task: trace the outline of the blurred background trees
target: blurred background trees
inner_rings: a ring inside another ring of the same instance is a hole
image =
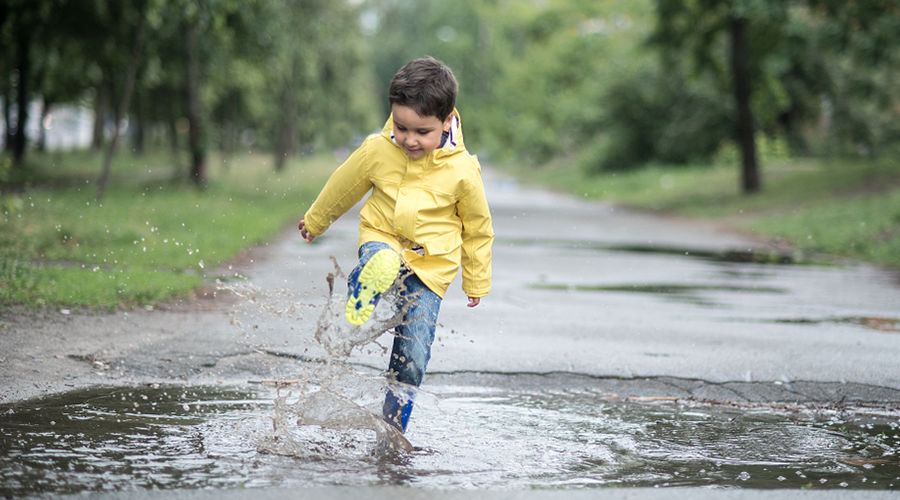
[[[900,64],[900,0],[605,0],[142,0],[5,0],[0,3],[0,97],[3,107],[3,146],[19,168],[28,168],[24,159],[30,147],[41,147],[41,133],[27,137],[29,103],[37,102],[43,119],[58,105],[90,107],[95,118],[93,148],[99,151],[122,130],[135,152],[148,147],[173,149],[176,158],[173,175],[204,184],[206,157],[212,149],[228,154],[243,148],[272,152],[274,169],[284,169],[284,159],[303,151],[354,147],[361,136],[377,131],[388,113],[385,90],[394,71],[413,58],[431,54],[451,65],[461,84],[460,106],[469,148],[492,161],[517,161],[534,165],[563,164],[593,172],[634,169],[649,163],[672,165],[709,162],[731,149],[740,152],[744,191],[760,189],[756,148],[761,138],[785,144],[791,155],[895,156],[900,152]],[[127,99],[130,64],[135,64],[131,99]],[[135,59],[136,35],[143,28],[143,37]]]

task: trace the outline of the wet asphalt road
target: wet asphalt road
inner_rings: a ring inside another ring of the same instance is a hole
[[[900,402],[900,275],[867,265],[802,265],[732,262],[715,257],[725,254],[770,253],[766,244],[726,233],[711,225],[633,213],[545,191],[526,189],[487,172],[485,178],[495,229],[493,291],[474,309],[468,308],[457,277],[442,305],[432,359],[425,379],[464,377],[474,384],[520,384],[497,374],[573,374],[607,394],[685,397],[731,401],[845,402],[858,401]],[[0,364],[0,403],[95,385],[148,383],[239,384],[271,378],[296,378],[296,357],[317,358],[323,354],[311,342],[319,309],[327,292],[326,274],[334,271],[331,256],[348,272],[356,262],[357,218],[350,212],[312,244],[304,243],[296,230],[249,256],[241,270],[255,288],[255,301],[233,295],[200,308],[85,315],[51,313],[44,321],[12,323],[0,340],[5,355]],[[379,371],[387,366],[387,355],[379,348],[356,353],[352,361]],[[269,305],[269,311],[256,311],[256,303]],[[389,348],[389,334],[378,341]]]
[[[804,265],[733,262],[719,256],[773,253],[765,243],[723,232],[713,226],[621,211],[610,206],[518,186],[515,182],[486,174],[486,184],[495,222],[494,289],[478,308],[468,309],[457,277],[444,301],[428,377],[460,376],[464,373],[572,373],[599,378],[594,382],[620,395],[649,395],[747,401],[900,401],[900,322],[891,323],[900,316],[900,276],[868,265]],[[289,287],[296,294],[308,292],[303,285],[318,284],[309,299],[319,301],[332,254],[347,271],[355,264],[356,221],[349,213],[312,246],[295,235],[274,246],[271,258],[253,269],[252,282],[265,288]],[[296,335],[276,326],[259,336],[276,350],[290,352]],[[355,355],[354,361],[379,369],[387,365],[385,355],[377,353]]]
[[[609,395],[687,397],[725,401],[847,402],[866,401],[900,405],[900,299],[898,275],[866,265],[835,266],[746,263],[716,257],[727,254],[770,253],[766,244],[717,230],[715,226],[626,212],[607,205],[522,187],[486,173],[486,183],[494,217],[494,289],[478,308],[468,309],[457,279],[443,303],[437,340],[425,382],[507,386],[580,384]],[[334,257],[347,272],[355,264],[356,220],[350,213],[314,244],[305,244],[296,232],[269,245],[262,260],[257,253],[244,272],[257,289],[255,302],[230,299],[206,310],[141,311],[95,316],[55,315],[37,329],[14,324],[4,339],[7,354],[0,372],[0,401],[7,402],[47,393],[96,385],[159,384],[245,384],[271,378],[296,378],[298,357],[315,359],[322,354],[309,341]],[[472,497],[472,492],[425,492],[407,488],[326,488],[306,491],[252,490],[254,497],[312,496],[319,498],[384,498],[397,496]],[[720,491],[669,488],[665,498],[805,498],[805,492]],[[588,492],[480,492],[475,498],[575,498]],[[591,498],[658,498],[660,490],[592,490]],[[366,349],[351,358],[361,366],[382,370],[388,357],[380,349]],[[819,498],[886,498],[891,492],[809,492]],[[141,492],[151,498],[199,498],[212,493],[200,491]],[[227,491],[219,494],[244,498],[247,492]],[[271,306],[264,313],[254,309],[256,303]],[[387,335],[379,343],[391,345]]]

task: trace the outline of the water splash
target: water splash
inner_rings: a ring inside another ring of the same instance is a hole
[[[350,455],[359,458],[366,456],[382,457],[399,452],[411,452],[413,447],[397,428],[387,422],[382,415],[382,404],[389,389],[411,398],[416,388],[406,387],[401,391],[387,377],[366,375],[349,363],[348,359],[354,351],[375,348],[385,354],[388,349],[375,341],[384,334],[402,324],[408,305],[398,306],[403,284],[399,280],[382,298],[369,320],[358,328],[345,320],[346,287],[336,286],[336,281],[346,284],[346,278],[335,258],[331,257],[336,271],[327,275],[328,291],[313,329],[301,327],[297,342],[305,351],[322,353],[318,358],[298,358],[316,362],[298,366],[298,376],[290,382],[291,391],[275,399],[271,417],[272,431],[261,438],[258,447],[259,452],[303,458],[320,458]],[[251,310],[232,314],[232,325],[240,329],[244,337],[254,343],[253,333],[264,320],[279,318],[292,326],[305,319],[304,309],[317,308],[310,303],[298,302],[295,294],[288,290],[265,291],[249,284],[231,285],[220,284],[220,288],[228,290],[242,299],[242,304]]]
[[[330,388],[321,388],[299,395],[292,403],[293,392],[275,398],[272,416],[273,429],[271,433],[262,437],[258,445],[258,452],[306,458],[332,458],[354,454],[358,458],[373,456],[378,458],[398,452],[412,452],[413,448],[409,441],[396,429],[380,416],[380,400],[375,410],[370,397],[354,398],[343,392],[336,392]],[[383,396],[385,390],[371,390],[368,395],[375,394]],[[372,383],[374,389],[383,383]]]

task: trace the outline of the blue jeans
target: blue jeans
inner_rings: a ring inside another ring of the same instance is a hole
[[[390,377],[395,377],[396,381],[417,387],[421,384],[431,353],[431,347],[434,340],[438,316],[442,299],[425,285],[414,273],[401,268],[402,282],[406,289],[401,288],[398,307],[408,307],[404,316],[404,323],[396,328],[388,369]],[[412,409],[412,391],[388,390],[383,409],[384,417],[389,422],[405,432]],[[356,275],[375,253],[390,246],[381,242],[368,242],[359,247],[359,263],[350,276]]]

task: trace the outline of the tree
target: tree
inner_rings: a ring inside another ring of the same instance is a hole
[[[200,92],[200,64],[198,50],[198,21],[192,17],[184,21],[184,38],[185,90],[187,117],[189,123],[190,177],[195,184],[201,185],[207,183],[206,160],[206,140],[204,136],[205,128]]]
[[[695,73],[710,72],[718,78],[722,89],[731,89],[734,99],[736,114],[734,121],[735,138],[742,155],[742,188],[745,193],[752,193],[761,189],[761,182],[755,144],[756,126],[754,118],[753,93],[772,81],[765,79],[762,69],[764,59],[774,53],[788,18],[788,3],[781,0],[656,0],[657,27],[651,42],[661,50],[668,67],[676,67],[675,60],[687,55]]]
[[[742,158],[742,185],[745,192],[750,193],[760,191],[760,177],[756,151],[754,119],[751,109],[751,87],[746,28],[749,19],[739,14],[732,14],[729,19],[731,44],[730,59],[733,78],[733,87],[737,112],[735,130]]]
[[[12,138],[12,146],[14,165],[23,166],[26,149],[26,125],[28,121],[31,92],[31,48],[33,35],[29,28],[27,23],[22,23],[17,26],[15,37],[17,72],[18,76],[17,93],[17,124],[15,133]]]
[[[369,92],[370,73],[362,52],[362,35],[358,24],[359,10],[348,3],[325,0],[286,0],[273,4],[273,13],[276,18],[269,24],[272,41],[273,56],[270,64],[272,102],[278,106],[272,115],[276,118],[273,131],[275,154],[274,162],[276,170],[282,170],[286,161],[295,151],[298,143],[309,145],[317,141],[331,147],[346,145],[353,133],[370,132],[374,126],[373,111],[377,106],[378,98]]]
[[[5,99],[7,126],[7,144],[12,153],[14,166],[23,170],[27,146],[26,125],[28,120],[29,104],[33,93],[32,82],[33,46],[36,40],[40,40],[42,32],[53,6],[53,0],[9,0],[0,10],[0,32],[5,46],[12,48],[3,55],[11,62],[0,65],[8,71],[4,76],[12,80],[9,90],[15,91],[16,114],[15,129],[10,132],[9,107],[12,101]]]
[[[515,152],[528,161],[537,163],[548,159],[569,145],[561,139],[572,125],[563,115],[570,109],[567,102],[559,102],[569,93],[573,99],[595,65],[591,57],[584,57],[575,65],[570,65],[577,50],[590,50],[591,37],[579,37],[577,29],[582,20],[596,13],[598,2],[581,2],[575,0],[547,3],[518,0],[500,2],[471,0],[448,2],[425,0],[413,3],[384,0],[371,3],[368,13],[375,22],[371,36],[377,49],[372,55],[378,77],[378,94],[384,113],[389,112],[386,96],[387,86],[394,73],[410,60],[427,55],[433,56],[447,64],[454,72],[460,86],[459,105],[462,112],[467,147],[477,150],[487,144],[497,158],[508,158]]]
[[[127,53],[130,43],[120,43],[126,35],[122,27],[132,26],[122,21],[134,6],[131,2],[115,2],[47,0],[16,1],[4,3],[1,10],[9,14],[0,17],[0,35],[14,47],[16,84],[3,90],[7,96],[14,90],[16,95],[17,125],[10,142],[14,157],[20,165],[27,149],[26,128],[19,125],[27,122],[29,103],[36,99],[43,101],[42,118],[54,104],[78,101],[88,88],[100,86],[107,89],[116,82],[111,74],[123,52]],[[96,138],[102,138],[102,124],[106,112],[99,112],[97,120],[100,128]]]
[[[116,114],[116,120],[115,129],[105,157],[101,174],[97,182],[97,192],[96,197],[98,201],[102,199],[111,168],[112,160],[116,152],[120,134],[120,119],[126,115],[130,102],[133,90],[144,41],[145,31],[145,14],[141,11],[137,11],[138,18],[133,41],[131,57],[126,72],[124,86]]]

